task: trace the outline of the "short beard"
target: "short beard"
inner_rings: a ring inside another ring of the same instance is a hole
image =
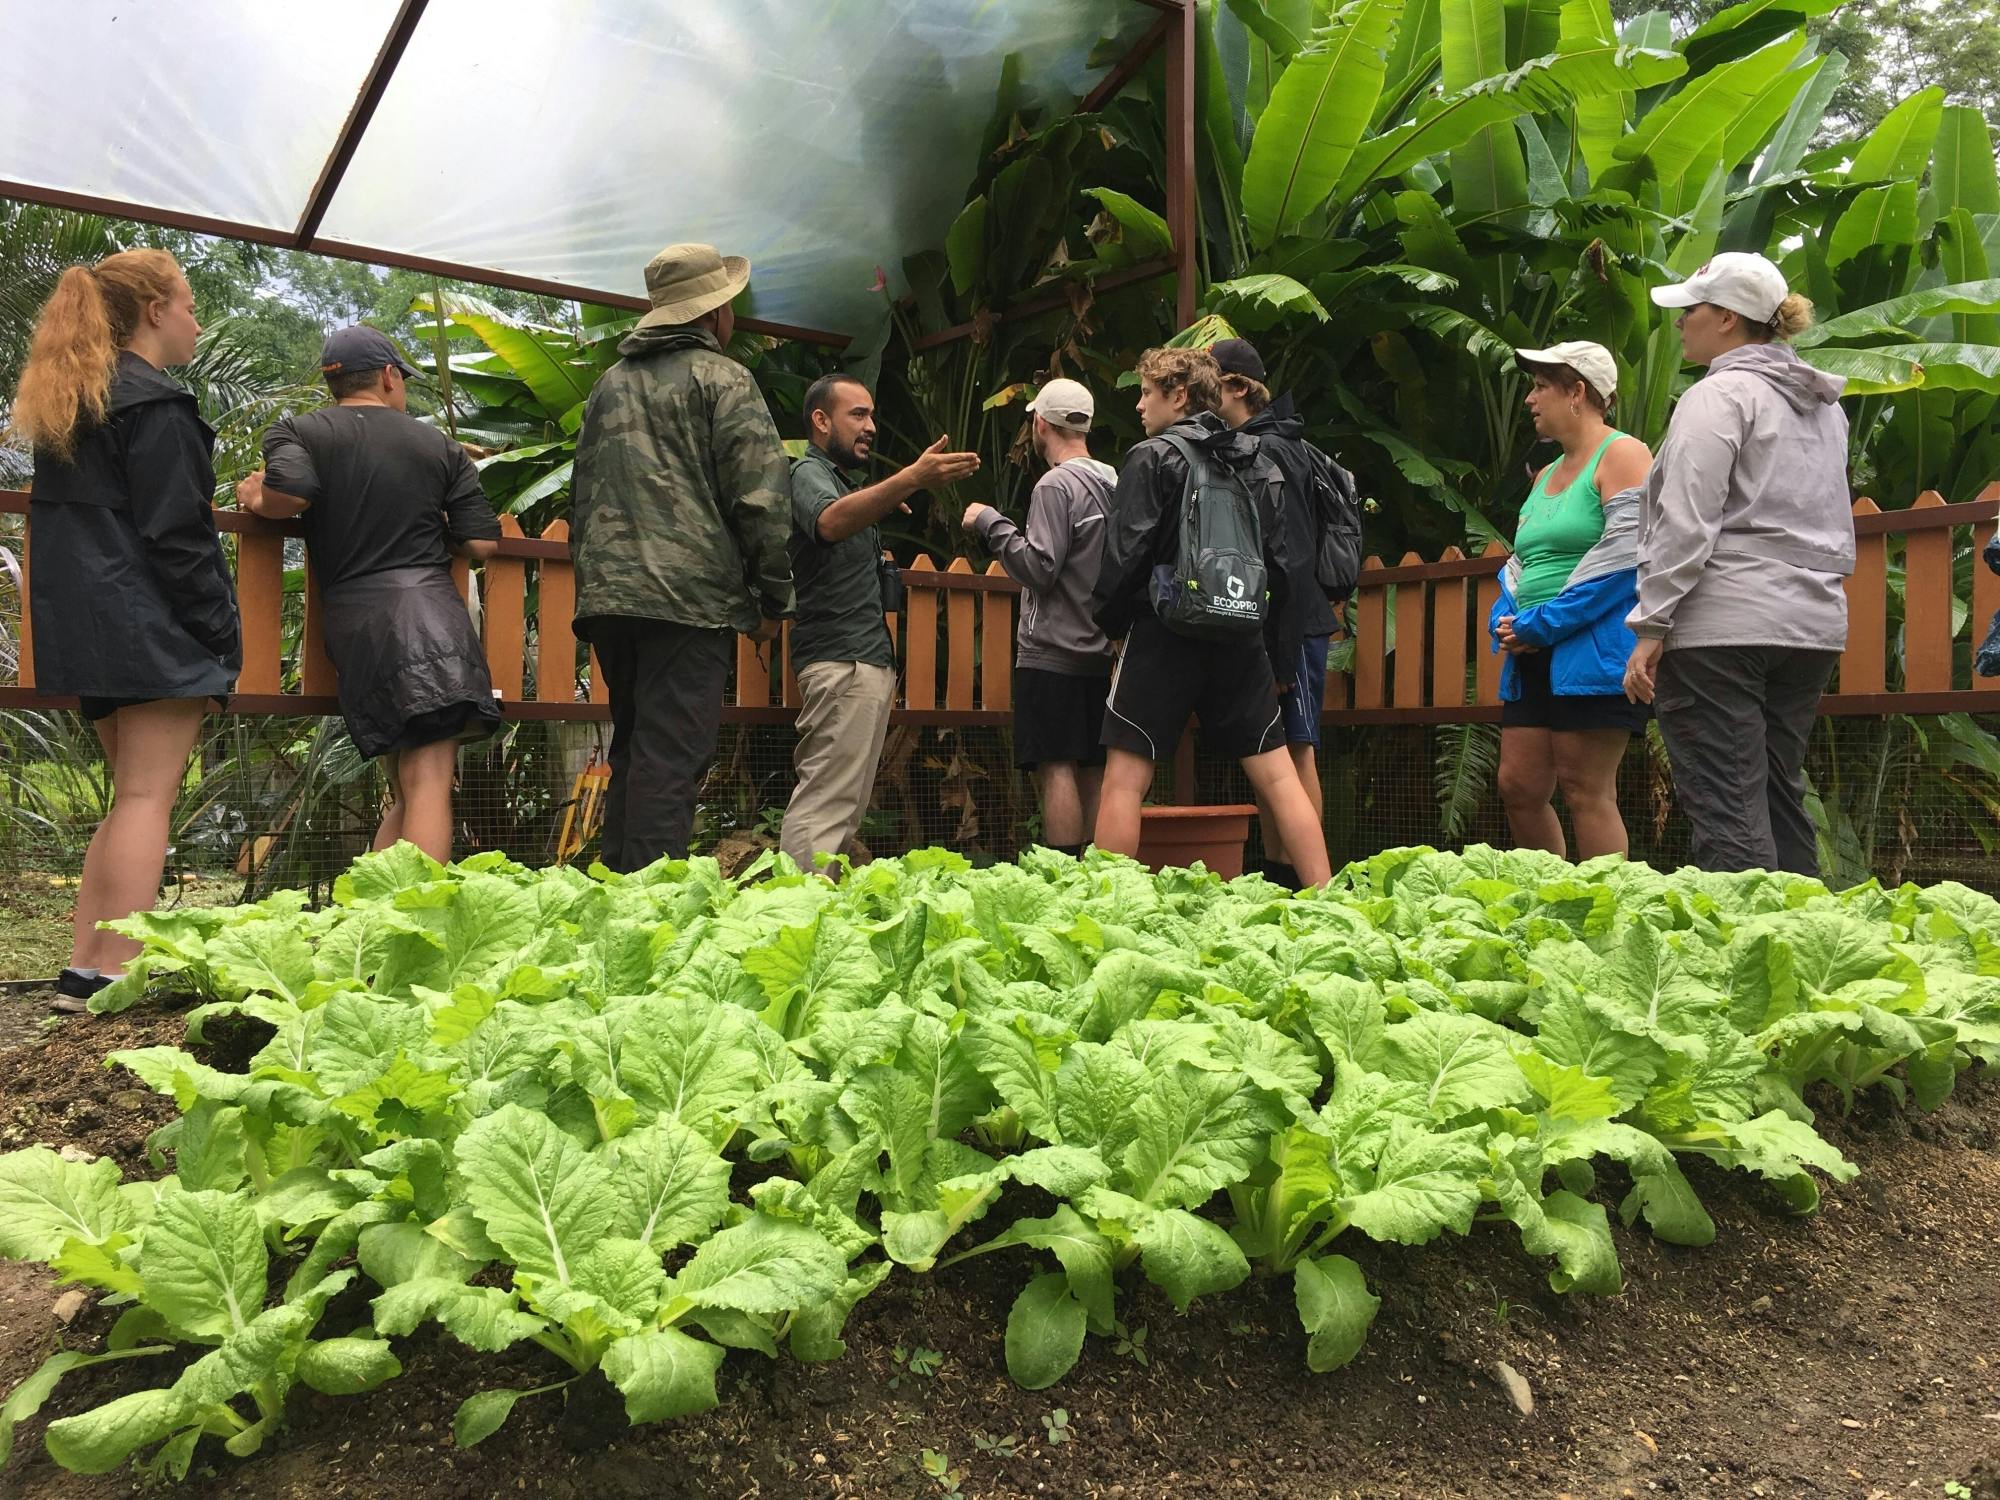
[[[852,469],[861,467],[864,461],[854,448],[829,439],[826,445],[827,454],[834,459],[837,465],[843,468]]]

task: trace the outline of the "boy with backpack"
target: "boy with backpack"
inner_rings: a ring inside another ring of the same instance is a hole
[[[1303,885],[1322,885],[1330,876],[1323,835],[1284,745],[1277,672],[1289,674],[1303,642],[1298,607],[1312,583],[1310,563],[1291,554],[1281,520],[1282,475],[1250,438],[1231,430],[1217,414],[1222,372],[1206,350],[1156,348],[1141,355],[1138,411],[1148,436],[1128,451],[1112,500],[1092,613],[1108,638],[1124,644],[1111,684],[1103,733],[1107,759],[1094,842],[1107,851],[1137,854],[1141,800],[1152,784],[1155,761],[1173,752],[1191,714],[1198,714],[1207,743],[1240,761],[1261,802],[1268,805]]]
[[[1273,403],[1261,355],[1246,339],[1221,339],[1209,349],[1221,373],[1220,417],[1233,429],[1256,437],[1259,452],[1273,461],[1283,478],[1282,516],[1288,548],[1296,558],[1309,559],[1313,577],[1299,606],[1303,642],[1280,697],[1287,747],[1317,822],[1323,822],[1323,796],[1317,763],[1330,637],[1339,622],[1327,599],[1343,600],[1352,592],[1361,561],[1360,513],[1351,475],[1304,438],[1304,428],[1287,395]],[[1260,798],[1266,879],[1297,890],[1300,880],[1271,810]]]
[[[1105,757],[1101,737],[1112,660],[1110,646],[1089,611],[1103,545],[1106,509],[1118,472],[1089,454],[1087,435],[1095,412],[1091,391],[1074,380],[1058,378],[1044,384],[1028,407],[1033,450],[1050,466],[1032,491],[1025,530],[983,501],[970,504],[961,521],[1023,588],[1013,683],[1015,763],[1035,776],[1042,816],[1042,843],[1061,852],[1079,856],[1095,818]]]

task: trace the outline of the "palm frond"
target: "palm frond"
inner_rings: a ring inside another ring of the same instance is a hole
[[[1439,812],[1440,837],[1446,844],[1461,841],[1495,781],[1500,751],[1499,727],[1489,723],[1469,723],[1444,729],[1436,747],[1434,779]]]

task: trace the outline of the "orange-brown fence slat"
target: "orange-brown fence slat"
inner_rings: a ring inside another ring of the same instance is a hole
[[[1973,528],[1973,548],[1974,552],[1972,597],[1971,640],[1975,651],[2000,608],[2000,576],[1984,565],[1982,555],[1984,547],[1996,534],[1996,525],[1990,522]],[[1970,686],[1976,690],[2000,692],[2000,676],[1983,677],[1974,672]]]
[[[526,563],[521,559],[495,556],[483,564],[482,621],[486,659],[494,687],[506,701],[523,698],[526,633]],[[516,518],[509,514],[499,517],[503,539],[520,539],[523,534]]]
[[[947,589],[947,671],[946,708],[951,711],[970,711],[974,706],[975,670],[977,641],[975,619],[978,601],[969,589]],[[965,557],[953,558],[947,571],[953,575],[972,575],[972,565]]]
[[[1354,707],[1359,708],[1378,708],[1386,706],[1383,653],[1387,618],[1385,586],[1364,584],[1356,590],[1356,646],[1354,660]],[[1380,559],[1371,556],[1363,562],[1363,572],[1381,567]]]
[[[1905,678],[1902,689],[1911,692],[1940,692],[1952,687],[1952,594],[1951,579],[1953,527],[1911,531],[1905,538]],[[1943,499],[1933,491],[1926,491],[1912,504],[1913,513],[1943,506]]]
[[[1467,605],[1470,592],[1468,579],[1459,577],[1439,580],[1433,587],[1431,703],[1440,706],[1461,706],[1466,700]],[[1440,562],[1461,560],[1464,554],[1454,545],[1441,553]]]
[[[898,612],[885,611],[884,618],[891,647],[892,669],[897,671],[899,686],[901,678],[901,655]],[[894,565],[893,552],[885,547],[881,555],[885,562]],[[900,686],[892,694],[892,703],[900,692]]]
[[[792,621],[786,621],[782,627],[780,640],[778,644],[782,651],[783,669],[781,700],[783,707],[798,709],[802,704],[802,696],[797,675],[797,665],[793,657],[794,634]]]
[[[236,584],[241,628],[243,660],[236,691],[246,694],[275,694],[282,691],[282,673],[284,577],[283,537],[275,534],[245,534],[236,538],[237,566]]]
[[[1330,667],[1327,677],[1322,713],[1349,707],[1352,698],[1353,678],[1350,671]],[[1348,638],[1344,627],[1335,629],[1330,644],[1336,646]]]
[[[1427,591],[1425,583],[1419,580],[1397,584],[1395,601],[1396,635],[1394,674],[1394,705],[1400,707],[1424,707],[1424,684],[1428,658]],[[1407,552],[1401,560],[1401,566],[1423,566],[1423,559],[1414,552]]]
[[[1497,575],[1480,579],[1475,596],[1475,605],[1469,632],[1475,654],[1475,704],[1489,707],[1498,704],[1502,664],[1501,654],[1493,650],[1487,623],[1500,595],[1500,582]],[[1480,554],[1485,558],[1506,558],[1509,549],[1495,539]]]
[[[300,691],[307,696],[321,696],[336,693],[337,678],[331,662],[326,653],[322,596],[312,570],[309,566],[305,571],[306,599],[300,663]]]
[[[747,636],[737,635],[736,640],[734,703],[738,706],[768,707],[771,683],[768,666],[760,653],[760,646]]]
[[[1841,695],[1884,693],[1886,682],[1887,536],[1878,534],[1858,536],[1855,571],[1845,582],[1848,606],[1848,640],[1838,668],[1837,689]],[[1880,513],[1872,500],[1864,497],[1854,503],[1853,512],[1857,517]]]
[[[543,702],[574,702],[577,696],[578,666],[573,621],[575,606],[575,578],[573,565],[567,560],[545,559],[537,564],[537,644],[536,699]],[[542,532],[542,540],[567,543],[569,529],[566,521],[556,520]]]
[[[908,589],[905,611],[905,626],[907,633],[905,679],[905,705],[912,710],[928,710],[936,707],[938,608],[937,590],[929,587],[912,586]],[[919,555],[911,564],[912,571],[935,571],[935,562],[926,555]]]
[[[1014,640],[1013,595],[1003,592],[987,592],[981,596],[981,656],[979,677],[980,707],[987,711],[1010,711],[1012,658]],[[1005,577],[1005,571],[996,560],[985,569],[988,577]]]

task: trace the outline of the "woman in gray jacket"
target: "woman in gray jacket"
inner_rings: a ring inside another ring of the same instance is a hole
[[[1708,371],[1679,401],[1644,488],[1638,549],[1638,604],[1627,622],[1638,639],[1625,672],[1629,698],[1653,703],[1672,763],[1679,800],[1691,823],[1693,863],[1710,870],[1774,869],[1817,874],[1817,835],[1804,807],[1803,764],[1817,705],[1847,639],[1844,578],[1854,570],[1855,546],[1846,464],[1848,425],[1838,401],[1844,382],[1807,366],[1786,341],[1811,323],[1811,303],[1788,290],[1780,270],[1760,254],[1720,253],[1685,282],[1652,290],[1656,304],[1685,309],[1678,320],[1685,358]]]

